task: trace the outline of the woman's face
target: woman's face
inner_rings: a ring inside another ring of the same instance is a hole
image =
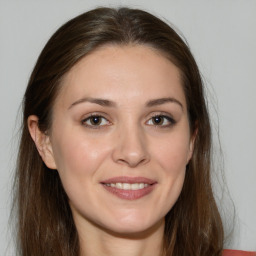
[[[144,231],[156,225],[164,227],[164,217],[175,203],[181,191],[184,181],[186,165],[192,156],[193,143],[190,132],[185,96],[182,87],[179,71],[170,61],[158,52],[145,46],[107,46],[97,50],[84,58],[69,71],[63,82],[62,88],[53,109],[53,122],[50,137],[50,151],[52,151],[52,159],[44,159],[47,165],[58,170],[62,183],[67,194],[76,225],[80,228],[94,228],[120,233],[134,233]]]

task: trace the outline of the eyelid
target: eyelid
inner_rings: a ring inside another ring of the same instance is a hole
[[[165,125],[160,125],[150,124],[150,126],[153,126],[157,128],[167,128],[176,124],[176,120],[174,119],[172,115],[165,112],[157,112],[159,113],[154,113],[150,114],[150,118],[149,119],[148,118],[146,124],[150,120],[155,117],[160,117],[164,118],[168,120],[169,124]]]
[[[81,123],[84,126],[88,128],[95,129],[105,128],[107,126],[111,125],[112,123],[106,115],[105,113],[99,112],[88,113],[85,117],[82,118]],[[167,128],[172,126],[176,124],[177,121],[176,121],[170,113],[162,112],[152,112],[147,119],[146,124],[146,125],[150,126],[154,126],[156,128]],[[93,117],[99,117],[107,121],[107,124],[103,124],[102,126],[101,124],[97,125],[87,124],[85,123]],[[160,125],[154,124],[149,124],[147,123],[155,117],[161,117],[167,120],[168,122],[168,124],[158,124]]]
[[[94,129],[98,129],[103,128],[107,126],[111,125],[111,123],[107,117],[105,117],[103,113],[99,113],[96,112],[92,113],[91,113],[82,118],[81,123],[84,126],[88,128]],[[90,125],[86,124],[86,121],[91,120],[89,119],[93,117],[99,117],[106,120],[108,123],[109,124],[97,125]]]

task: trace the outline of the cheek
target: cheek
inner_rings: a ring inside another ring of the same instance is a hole
[[[70,201],[70,205],[73,205],[75,209],[83,209],[85,205],[90,204],[92,208],[97,207],[97,200],[93,200],[97,192],[98,186],[94,186],[98,184],[98,178],[100,174],[100,167],[104,164],[109,153],[108,146],[91,139],[84,136],[63,136],[64,134],[55,141],[54,154],[56,161],[56,163],[60,178],[65,191]]]
[[[62,136],[57,138],[53,148],[54,156],[56,163],[58,171],[62,179],[77,180],[89,179],[87,177],[93,178],[96,171],[106,158],[108,154],[108,147],[105,145],[89,138],[82,136]]]
[[[163,203],[166,202],[170,202],[171,207],[177,199],[182,189],[186,172],[187,161],[189,154],[189,137],[184,133],[182,134],[176,134],[163,141],[162,141],[161,145],[158,145],[158,150],[155,151],[155,160],[157,164],[162,169],[163,179],[160,180],[164,186],[165,192],[162,199]],[[163,197],[165,193],[166,198]]]
[[[174,175],[185,169],[189,155],[190,155],[189,142],[189,138],[185,138],[187,137],[183,135],[179,136],[171,136],[170,139],[163,140],[156,148],[155,146],[155,159],[162,168],[165,171]]]

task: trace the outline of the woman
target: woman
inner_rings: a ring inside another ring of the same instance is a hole
[[[223,247],[223,229],[219,213],[214,199],[210,181],[211,157],[211,129],[200,74],[195,61],[188,47],[172,28],[157,18],[143,11],[124,8],[119,9],[99,8],[76,17],[60,28],[51,38],[40,55],[29,82],[24,98],[23,130],[20,145],[17,172],[17,193],[19,222],[18,241],[21,255],[173,255],[221,255]]]

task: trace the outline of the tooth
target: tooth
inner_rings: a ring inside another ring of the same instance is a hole
[[[127,183],[123,183],[119,182],[117,183],[107,183],[105,184],[106,186],[120,189],[127,190],[137,190],[145,188],[149,186],[149,184],[141,183],[131,183],[133,184]]]
[[[139,183],[139,189],[143,189],[144,187],[144,183]]]
[[[135,184],[131,184],[131,189],[134,190],[138,190],[139,188],[139,184],[137,183],[133,183]]]
[[[123,187],[122,183],[116,183],[116,188],[123,189]]]
[[[127,183],[123,183],[123,189],[126,190],[130,190],[131,189],[131,185]]]

